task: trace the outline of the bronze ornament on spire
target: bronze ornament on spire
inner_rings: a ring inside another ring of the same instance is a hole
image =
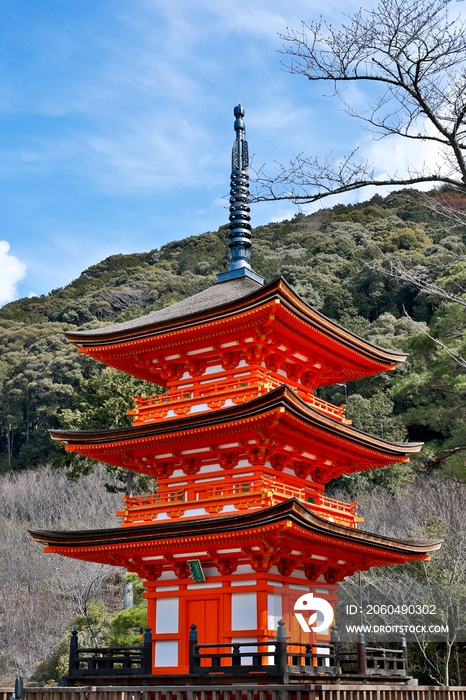
[[[243,119],[245,111],[242,105],[238,104],[234,109],[235,120],[234,125],[236,136],[232,150],[232,169],[230,181],[230,213],[229,250],[230,264],[228,272],[217,275],[217,281],[221,282],[238,277],[246,276],[262,284],[265,280],[253,271],[250,264],[251,248],[251,234],[249,198],[249,180],[247,169],[249,164],[248,143],[245,138],[245,125]]]

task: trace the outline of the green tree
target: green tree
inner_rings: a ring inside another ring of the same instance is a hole
[[[392,395],[401,418],[407,427],[410,437],[414,439],[420,438],[426,440],[426,444],[420,456],[421,463],[427,468],[440,468],[462,480],[466,479],[466,447],[464,427],[466,419],[466,376],[462,359],[466,354],[466,322],[463,308],[454,302],[445,302],[434,316],[429,333],[417,333],[406,341],[406,348],[411,352],[409,371],[400,376],[393,386]]]
[[[74,429],[97,429],[117,427],[123,427],[132,423],[127,413],[134,405],[134,395],[146,396],[161,392],[161,388],[153,384],[141,380],[110,367],[102,368],[96,364],[89,377],[80,383],[79,390],[75,395],[73,409],[62,409],[60,416],[60,424],[64,427]],[[155,481],[146,476],[137,476],[133,472],[111,467],[107,464],[106,469],[108,476],[107,487],[111,490],[123,490],[130,493],[155,489]],[[67,466],[70,477],[75,479],[93,470],[95,463],[91,460],[75,456]]]
[[[354,394],[348,397],[346,415],[352,420],[352,424],[355,428],[391,441],[400,442],[404,441],[406,437],[406,430],[402,422],[392,415],[394,404],[386,394],[380,391],[369,398],[365,398],[358,394]],[[395,493],[403,489],[414,480],[415,476],[412,468],[407,463],[397,463],[384,468],[368,472],[361,472],[339,479],[338,483],[343,485],[351,493],[365,489],[372,489],[377,486],[384,486],[388,491]]]

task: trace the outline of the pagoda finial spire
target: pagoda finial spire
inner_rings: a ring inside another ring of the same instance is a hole
[[[248,144],[245,138],[245,125],[243,119],[245,111],[240,102],[234,109],[235,120],[234,125],[236,136],[232,150],[232,169],[230,183],[230,207],[229,256],[231,261],[228,272],[218,275],[217,280],[221,282],[238,277],[246,276],[262,284],[265,280],[253,271],[250,264],[251,248],[251,233],[249,199],[249,180],[247,169],[249,164],[248,149]]]

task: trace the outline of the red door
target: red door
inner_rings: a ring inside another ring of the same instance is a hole
[[[191,624],[197,625],[198,641],[199,644],[207,644],[219,642],[221,638],[219,608],[220,601],[218,599],[201,599],[187,600],[186,619],[188,630]],[[188,654],[188,646],[184,644],[186,654]],[[211,651],[216,651],[216,648]]]

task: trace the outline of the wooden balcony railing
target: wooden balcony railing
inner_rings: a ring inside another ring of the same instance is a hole
[[[73,630],[70,643],[69,662],[69,677],[84,680],[89,677],[120,676],[139,676],[151,674],[152,670],[151,660],[152,646],[151,627],[146,627],[142,644],[135,646],[86,648],[78,646],[78,637],[77,632]]]
[[[135,397],[136,408],[128,411],[128,415],[134,416],[133,425],[140,425],[158,420],[167,420],[179,417],[193,412],[200,413],[219,409],[227,405],[228,400],[234,404],[241,404],[263,395],[281,384],[277,381],[254,381],[237,380],[232,382],[214,381],[203,384],[197,382],[195,387],[177,390],[145,397]],[[292,386],[303,400],[322,413],[340,422],[349,422],[344,419],[345,406],[336,406],[314,396],[313,393],[297,386]]]
[[[355,676],[362,679],[369,676],[392,678],[407,676],[407,649],[405,635],[400,635],[400,645],[398,649],[373,648],[366,647],[363,633],[358,634],[356,649],[352,651],[341,652],[337,627],[332,627],[330,642],[299,643],[287,641],[284,620],[279,620],[276,640],[261,643],[257,642],[198,644],[196,625],[191,625],[190,642],[190,664],[189,673],[193,676],[245,676],[266,677],[272,675],[278,677],[280,682],[287,682],[295,674],[311,676]]]
[[[348,503],[324,496],[318,491],[285,485],[272,478],[263,477],[255,480],[239,479],[235,482],[208,486],[194,486],[184,489],[161,491],[149,496],[124,496],[124,509],[116,514],[123,519],[123,525],[145,524],[155,519],[160,512],[166,512],[169,518],[178,518],[188,513],[190,509],[204,508],[207,514],[220,514],[226,505],[233,504],[238,511],[254,508],[268,507],[292,498],[296,498],[321,517],[349,527],[356,527],[357,523],[363,520],[356,515],[357,502]]]
[[[330,642],[303,643],[287,641],[285,623],[279,620],[276,639],[265,642],[242,642],[198,644],[197,625],[191,624],[189,638],[189,677],[194,678],[214,676],[221,683],[221,677],[232,678],[241,676],[254,678],[261,683],[269,678],[287,684],[292,677],[351,677],[363,679],[369,677],[396,678],[407,676],[406,639],[401,635],[399,649],[368,648],[365,644],[364,635],[359,634],[355,650],[341,652],[337,627],[332,627]],[[146,627],[142,644],[134,647],[103,647],[89,648],[79,647],[77,633],[73,630],[70,643],[68,680],[93,681],[138,677],[148,679],[152,674],[152,648],[153,642],[150,628]]]

